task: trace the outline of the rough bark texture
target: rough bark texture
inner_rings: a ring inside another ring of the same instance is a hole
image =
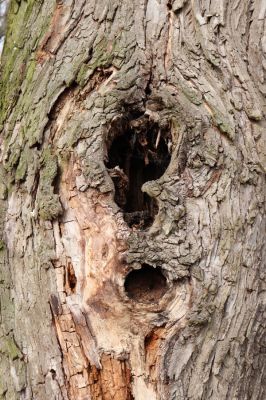
[[[69,400],[174,400],[262,400],[266,398],[265,355],[265,242],[265,134],[266,4],[264,0],[186,0],[94,0],[34,0],[11,0],[1,69],[1,196],[0,288],[1,292],[0,371],[0,399]]]

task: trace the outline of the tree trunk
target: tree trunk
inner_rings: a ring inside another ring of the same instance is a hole
[[[1,63],[1,132],[0,196],[1,200],[0,285],[1,294],[0,367],[0,399],[69,400],[200,400],[262,400],[266,399],[265,354],[265,274],[263,267],[265,256],[265,107],[266,32],[265,27],[265,1],[150,0],[146,1],[90,0],[12,0],[8,18],[6,40]]]

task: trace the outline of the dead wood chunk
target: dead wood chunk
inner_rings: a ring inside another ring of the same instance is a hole
[[[55,317],[62,314],[62,309],[60,301],[57,295],[51,294],[50,299],[50,303],[52,311]]]

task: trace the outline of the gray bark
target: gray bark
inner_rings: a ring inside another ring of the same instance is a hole
[[[5,34],[6,26],[6,18],[8,6],[8,1],[6,0],[0,0],[0,57],[2,52],[3,47]]]
[[[1,62],[1,116],[0,213],[1,225],[0,260],[0,355],[0,399],[114,400],[208,400],[262,400],[266,399],[265,354],[265,163],[265,87],[266,51],[265,4],[264,0],[222,1],[193,0],[95,1],[11,0],[6,39]],[[142,161],[133,159],[131,149],[135,149]]]

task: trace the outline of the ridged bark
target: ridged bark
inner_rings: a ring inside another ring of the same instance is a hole
[[[266,7],[264,1],[150,0],[96,0],[45,0],[12,1],[9,12],[6,41],[1,61],[1,121],[0,208],[1,230],[0,255],[0,319],[0,398],[6,400],[18,399],[51,400],[147,400],[262,400],[266,399],[265,314],[265,131]]]

